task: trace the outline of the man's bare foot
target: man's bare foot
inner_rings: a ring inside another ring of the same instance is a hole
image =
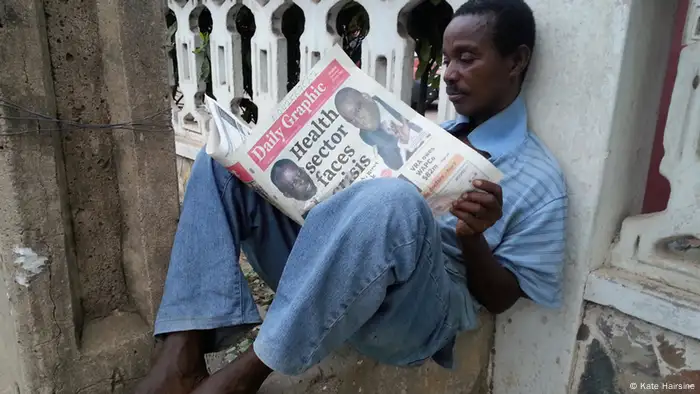
[[[201,345],[202,336],[200,332],[181,332],[168,335],[157,351],[156,360],[150,372],[139,385],[134,393],[138,394],[190,394],[208,375]]]
[[[251,346],[248,350],[239,356],[232,362],[210,377],[205,380],[192,394],[252,394],[256,393],[267,377],[271,374],[272,370],[263,363],[258,357]]]

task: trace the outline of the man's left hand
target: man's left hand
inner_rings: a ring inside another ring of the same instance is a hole
[[[487,229],[494,225],[502,216],[502,188],[497,184],[483,180],[477,180],[472,184],[479,190],[464,193],[461,198],[454,202],[450,212],[459,219],[456,226],[457,238],[463,241],[474,238],[474,236],[480,235]]]

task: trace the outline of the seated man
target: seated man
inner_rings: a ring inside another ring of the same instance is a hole
[[[405,366],[418,365],[430,359],[449,369],[453,364],[453,348],[457,334],[476,328],[479,307],[501,314],[523,296],[547,307],[558,307],[561,295],[567,196],[562,174],[554,158],[527,127],[527,113],[520,91],[535,42],[535,25],[532,11],[522,0],[471,0],[458,9],[444,34],[444,83],[459,116],[443,127],[484,152],[505,175],[501,185],[476,180],[474,185],[483,192],[465,193],[448,214],[435,218],[414,185],[399,179],[377,179],[357,183],[312,209],[301,229],[203,153],[194,164],[173,249],[164,295],[155,325],[155,335],[161,339],[154,367],[136,393],[255,393],[272,371],[293,375],[300,374],[346,343],[382,363]],[[251,292],[237,262],[242,249],[257,272],[277,293],[253,346],[217,373],[207,376],[203,354],[229,346],[238,334],[261,322]]]

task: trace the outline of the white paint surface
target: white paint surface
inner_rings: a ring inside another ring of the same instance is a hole
[[[559,394],[568,392],[575,354],[575,338],[581,319],[585,283],[589,272],[603,264],[623,217],[640,211],[657,113],[676,5],[676,1],[619,1],[601,0],[583,1],[529,0],[538,23],[538,39],[526,94],[532,129],[540,136],[558,159],[565,173],[570,197],[563,307],[557,311],[544,310],[524,300],[497,319],[497,327],[493,394]]]
[[[671,253],[664,247],[671,240],[681,236],[693,236],[700,239],[700,189],[699,185],[700,173],[700,157],[697,153],[700,142],[700,86],[693,88],[700,76],[700,41],[684,48],[681,54],[664,137],[664,147],[665,153],[660,168],[661,173],[670,181],[671,193],[666,210],[655,214],[634,216],[625,219],[620,234],[620,238],[612,253],[612,265],[622,269],[643,274],[651,278],[661,277],[668,284],[700,295],[700,266],[697,252]]]
[[[47,257],[40,256],[30,248],[22,247],[15,247],[13,251],[16,257],[14,263],[17,267],[17,272],[15,275],[15,281],[22,286],[28,287],[31,278],[42,272],[48,259]]]
[[[662,283],[616,269],[607,268],[594,271],[589,277],[585,293],[585,299],[598,304],[612,307],[624,313],[673,331],[693,338],[700,339],[700,296],[671,287]]]

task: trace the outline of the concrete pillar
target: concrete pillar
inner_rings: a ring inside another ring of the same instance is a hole
[[[178,212],[174,141],[170,126],[166,58],[163,48],[164,15],[160,3],[131,0],[98,0],[94,2],[45,0],[41,1],[5,0],[0,8],[0,168],[0,324],[0,393],[129,393],[148,368],[153,317],[159,301]],[[148,123],[121,129],[74,127],[78,124]],[[27,110],[64,122],[36,121]]]

